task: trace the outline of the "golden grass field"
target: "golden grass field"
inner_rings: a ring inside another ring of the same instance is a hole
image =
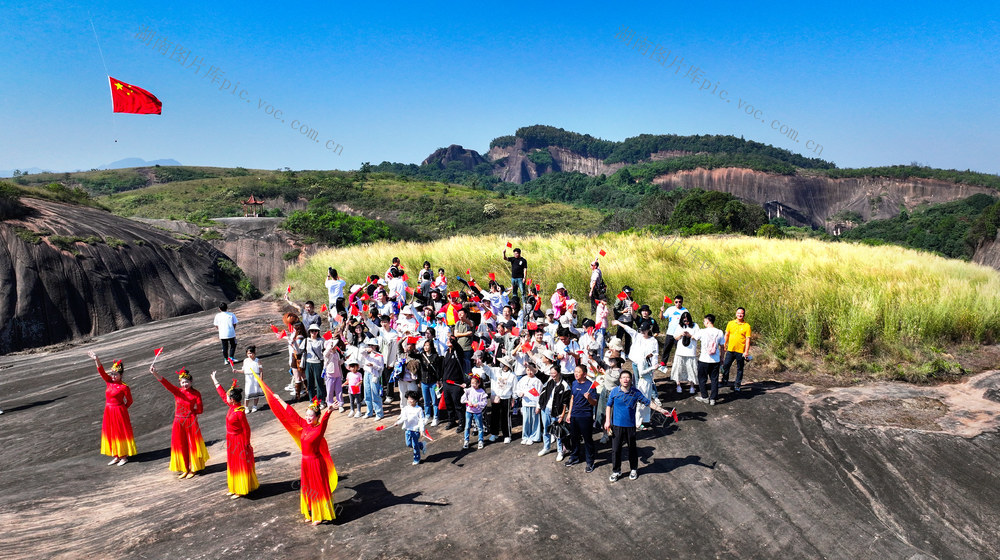
[[[724,328],[737,306],[744,306],[755,333],[755,365],[773,370],[811,367],[800,358],[808,354],[825,372],[881,378],[931,379],[961,372],[946,350],[957,345],[995,344],[1000,333],[1000,274],[990,268],[897,247],[801,240],[778,240],[737,236],[661,237],[632,234],[606,234],[591,236],[562,234],[519,238],[460,236],[429,243],[381,243],[322,251],[287,273],[296,298],[326,302],[324,283],[327,266],[333,266],[350,285],[373,273],[383,274],[393,256],[400,256],[408,272],[418,270],[425,259],[446,270],[449,280],[471,268],[474,277],[484,284],[488,271],[509,282],[509,268],[500,255],[507,241],[520,248],[529,264],[527,275],[549,295],[557,282],[564,282],[571,296],[584,301],[589,285],[589,264],[602,248],[608,254],[601,262],[611,301],[625,283],[634,288],[636,299],[658,311],[664,297],[683,293],[686,305],[699,323],[706,312],[717,315],[717,327]],[[582,314],[590,314],[589,305],[580,305]]]

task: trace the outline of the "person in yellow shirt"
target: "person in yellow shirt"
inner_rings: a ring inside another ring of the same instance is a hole
[[[737,366],[736,378],[733,384],[733,391],[740,392],[745,364],[750,355],[751,337],[751,327],[745,320],[745,309],[741,307],[736,310],[735,319],[728,323],[725,332],[725,344],[726,354],[722,369],[722,385],[727,385],[729,381],[729,372],[734,360]]]

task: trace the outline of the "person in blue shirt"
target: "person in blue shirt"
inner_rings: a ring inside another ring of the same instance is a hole
[[[611,390],[607,403],[604,429],[612,432],[612,453],[613,471],[609,478],[610,483],[617,481],[621,475],[621,453],[623,444],[627,441],[630,471],[629,479],[633,480],[637,479],[638,458],[635,434],[636,430],[635,425],[636,409],[638,404],[642,403],[663,414],[668,414],[665,410],[642,394],[632,383],[632,375],[630,371],[624,369],[619,377],[620,385]]]
[[[586,473],[594,471],[595,447],[592,437],[593,425],[593,408],[597,403],[596,391],[591,381],[587,379],[584,366],[576,365],[574,372],[574,380],[570,388],[571,396],[569,411],[570,427],[570,454],[565,466],[569,467],[580,462],[582,454],[586,462]]]

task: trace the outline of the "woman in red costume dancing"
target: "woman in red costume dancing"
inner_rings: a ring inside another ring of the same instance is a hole
[[[243,399],[243,391],[238,387],[235,378],[228,392],[224,390],[216,378],[216,372],[212,371],[211,377],[217,392],[229,408],[226,418],[227,477],[228,489],[227,495],[234,499],[245,495],[259,487],[255,469],[254,453],[250,443],[251,437],[250,427],[246,417],[246,408],[241,404]]]
[[[288,405],[254,374],[265,395],[270,408],[292,437],[302,452],[301,473],[300,510],[306,521],[316,525],[336,518],[332,494],[337,485],[337,473],[329,451],[329,446],[324,436],[330,417],[330,406],[321,415],[319,399],[314,400],[307,409],[304,420],[292,406]]]
[[[192,478],[194,473],[203,469],[209,457],[196,416],[203,412],[202,398],[199,392],[192,387],[192,378],[189,372],[183,368],[178,372],[180,388],[163,379],[154,366],[150,366],[150,372],[164,387],[174,395],[176,404],[174,420],[172,428],[170,470],[181,473],[177,478]]]
[[[94,352],[88,352],[89,357],[95,360],[98,372],[106,383],[106,401],[102,425],[101,442],[101,454],[113,457],[108,464],[122,466],[128,462],[128,457],[137,454],[128,408],[134,403],[129,386],[122,381],[123,367],[121,359],[113,363],[110,374],[106,372],[101,362]]]

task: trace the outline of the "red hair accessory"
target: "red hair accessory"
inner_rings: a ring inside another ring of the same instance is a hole
[[[192,377],[186,368],[182,368],[174,373],[178,375],[179,379],[180,380],[184,380],[186,379],[190,381]]]
[[[313,410],[318,413],[320,408],[320,402],[318,398],[314,398],[308,407],[308,408]]]
[[[237,379],[233,378],[235,379],[232,379],[232,383],[228,391],[232,391],[232,390],[237,388]]]
[[[118,360],[114,362],[113,363],[111,369],[114,371],[122,371],[123,369],[123,364],[121,359]]]

